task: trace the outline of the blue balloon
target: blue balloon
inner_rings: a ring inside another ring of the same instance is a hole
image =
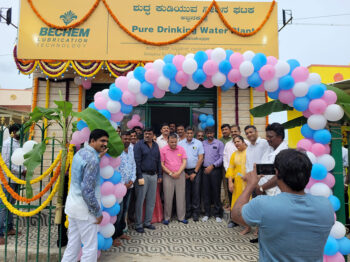
[[[228,60],[229,62],[230,57],[234,52],[235,51],[229,50],[224,51],[226,52],[226,60]]]
[[[208,55],[203,51],[199,51],[195,54],[194,59],[197,63],[198,64],[198,68],[202,68],[204,63],[208,60]]]
[[[134,78],[140,81],[141,83],[145,81],[145,73],[146,71],[144,67],[138,66],[140,67],[136,67],[133,72]]]
[[[250,86],[255,88],[260,86],[261,85],[263,81],[259,75],[259,73],[258,72],[254,72],[252,75],[247,78],[247,82]]]
[[[269,92],[267,93],[270,98],[273,99],[278,99],[279,94],[280,90],[281,89],[277,89],[277,90],[273,92]]]
[[[344,237],[340,239],[337,239],[338,244],[339,248],[339,252],[344,255],[346,255],[350,254],[350,240],[346,237]]]
[[[105,208],[102,209],[110,214],[110,216],[114,216],[118,214],[120,210],[120,206],[119,203],[116,202],[112,207],[108,208],[103,207]]]
[[[107,181],[111,182],[113,184],[118,184],[121,180],[121,174],[119,172],[115,171],[112,177],[106,180]]]
[[[231,63],[227,60],[224,60],[220,62],[219,65],[219,71],[224,74],[227,75],[230,71],[232,68],[232,67]]]
[[[122,102],[120,102],[121,106],[120,111],[124,114],[130,114],[132,110],[132,105],[127,105]]]
[[[110,98],[115,101],[119,101],[120,100],[122,96],[122,92],[121,89],[118,88],[114,85],[116,84],[111,84],[108,92]]]
[[[294,84],[294,78],[292,76],[288,75],[286,76],[284,76],[279,79],[279,88],[283,90],[288,90],[292,88],[293,88]]]
[[[109,120],[111,119],[111,114],[108,110],[104,109],[100,110],[98,110],[99,113],[103,115],[103,116]]]
[[[329,256],[333,256],[334,255],[338,252],[339,248],[338,242],[337,241],[334,237],[330,236],[329,235],[326,244],[324,248],[324,254]]]
[[[307,96],[311,99],[316,99],[321,98],[324,94],[325,91],[323,85],[321,84],[317,85],[311,85],[309,88],[309,90]]]
[[[103,249],[104,250],[109,250],[107,249],[111,248],[113,241],[111,237],[109,238],[105,238]]]
[[[77,122],[77,128],[79,131],[86,127],[88,127],[88,125],[82,120],[81,120]]]
[[[293,107],[298,111],[301,111],[302,112],[308,109],[309,103],[310,102],[309,98],[305,96],[306,97],[296,97],[293,103]]]
[[[326,144],[330,143],[332,136],[331,138],[331,133],[326,129],[323,129],[315,131],[313,138],[317,143]]]
[[[168,54],[164,56],[163,61],[166,63],[172,63],[174,56],[175,55],[169,54]]]
[[[203,114],[200,114],[199,118],[200,122],[206,122],[207,119],[207,115]]]
[[[254,66],[254,71],[256,72],[260,70],[262,66],[263,67],[267,62],[267,59],[265,55],[262,53],[257,53],[252,59],[252,61],[251,61]]]
[[[163,73],[165,77],[166,77],[171,80],[172,79],[174,79],[176,75],[177,71],[176,66],[174,64],[170,63],[166,63],[162,70]]]
[[[295,68],[300,66],[300,64],[297,60],[293,59],[288,59],[290,60],[285,61],[289,64],[290,68],[289,74],[293,73],[292,72]]]
[[[327,89],[327,88],[325,84],[321,83],[322,84],[319,84],[323,89],[325,92]]]
[[[102,250],[104,246],[105,242],[105,238],[99,233],[97,233],[98,243],[98,250]]]
[[[103,179],[104,178],[100,176],[100,185],[101,185],[106,181]]]
[[[149,98],[152,98],[153,97],[154,87],[152,84],[146,81],[142,82],[140,89],[141,93]]]
[[[202,122],[201,124],[200,122],[200,125],[203,131],[206,127],[207,127],[206,122]]]
[[[317,163],[316,163],[312,165],[311,176],[312,178],[316,180],[320,180],[324,179],[327,175],[327,170],[325,166],[321,164]]]
[[[210,127],[215,125],[215,120],[212,118],[207,118],[206,122],[205,122],[207,127]]]
[[[211,118],[214,119],[213,115],[210,115],[210,113],[207,117],[207,118]]]
[[[222,87],[221,85],[221,90],[224,92],[228,90],[234,86],[234,83],[231,82],[227,79],[224,85]]]
[[[88,107],[93,109],[98,110],[95,106],[94,102],[93,101],[92,103],[90,103]]]
[[[312,129],[307,125],[309,124],[304,124],[301,128],[301,134],[306,138],[308,138],[313,139],[313,137],[315,132],[316,131]]]
[[[182,85],[178,84],[175,80],[172,80],[170,83],[169,90],[171,93],[176,94],[182,91]]]
[[[328,198],[331,203],[333,207],[333,209],[335,212],[339,210],[341,206],[340,200],[335,196],[334,195],[330,195]]]
[[[201,69],[197,69],[192,76],[193,80],[196,83],[201,84],[206,81],[206,76],[205,72]]]

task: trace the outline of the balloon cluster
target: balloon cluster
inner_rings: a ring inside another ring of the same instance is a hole
[[[200,123],[199,125],[200,129],[204,130],[207,127],[211,127],[215,125],[215,121],[213,117],[213,115],[211,115],[201,114],[199,117]]]
[[[134,114],[131,119],[131,121],[130,119],[127,123],[127,127],[130,129],[132,129],[134,127],[138,126],[142,128],[143,128],[143,125],[141,121],[140,122],[141,118],[138,114]]]
[[[92,83],[91,79],[87,78],[84,79],[84,78],[77,76],[74,79],[74,83],[78,86],[82,85],[85,90],[87,90],[91,88],[92,87]]]
[[[24,156],[24,155],[32,150],[35,144],[37,144],[37,142],[32,140],[30,140],[24,143],[22,148],[18,148],[15,150],[14,151],[11,156],[11,162],[16,165],[23,165],[24,161],[25,161]]]

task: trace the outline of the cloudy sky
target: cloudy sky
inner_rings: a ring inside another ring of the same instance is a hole
[[[280,59],[286,60],[292,58],[299,60],[303,66],[307,66],[311,64],[346,65],[350,65],[350,0],[278,0],[278,6],[279,26],[282,27],[282,9],[292,10],[293,18],[293,25],[287,25],[279,34],[279,49]],[[26,88],[31,87],[31,79],[27,76],[19,74],[13,59],[12,54],[13,48],[16,42],[17,32],[15,28],[4,23],[0,23],[0,88]],[[0,0],[0,7],[13,7],[12,19],[13,23],[18,25],[19,8],[19,0]]]

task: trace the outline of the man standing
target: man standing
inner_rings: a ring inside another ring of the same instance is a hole
[[[162,170],[161,165],[159,148],[156,142],[153,141],[153,137],[154,133],[152,128],[146,128],[144,132],[144,139],[140,140],[134,147],[134,153],[136,165],[136,170],[137,180],[135,185],[136,199],[135,214],[136,212],[136,231],[140,233],[144,233],[143,227],[153,230],[156,228],[151,223],[154,208],[156,199],[156,193],[157,183],[161,183],[162,179]],[[143,205],[146,198],[146,209],[144,223],[142,223],[142,217]]]
[[[204,141],[204,132],[202,131],[198,131],[196,135],[196,139],[202,142]]]
[[[19,166],[12,163],[10,163],[11,155],[16,149],[20,148],[19,140],[20,138],[19,132],[20,130],[20,125],[14,124],[9,127],[9,132],[11,136],[6,139],[3,144],[2,149],[2,156],[4,161],[6,165],[16,177],[21,178],[21,175],[25,175],[25,171],[23,166]],[[16,231],[13,227],[13,214],[7,210],[7,209],[3,204],[0,198],[0,245],[5,245],[5,240],[4,236],[6,233],[5,231],[7,230],[7,235],[15,235]],[[14,205],[16,201],[8,192],[3,185],[1,185],[6,197],[11,204]],[[18,192],[19,185],[13,182],[10,182],[9,185],[15,192]]]
[[[174,191],[176,195],[176,205],[178,221],[187,224],[188,222],[185,218],[186,207],[185,192],[185,176],[184,171],[186,164],[186,160],[187,158],[186,153],[183,147],[177,145],[177,138],[176,134],[170,134],[169,136],[168,145],[161,149],[161,159],[163,171],[165,172],[163,184],[164,200],[164,219],[163,224],[168,225],[171,217],[172,210]]]
[[[201,172],[201,168],[203,161],[204,150],[202,142],[194,138],[194,131],[192,127],[186,127],[186,139],[178,143],[185,149],[187,157],[186,170],[185,168],[186,188],[186,219],[189,219],[193,214],[193,220],[198,222],[200,213],[200,198]]]
[[[132,148],[132,150],[134,146],[138,141],[137,134],[135,130],[131,130],[130,133],[130,145]]]
[[[310,178],[312,165],[306,154],[294,149],[282,150],[276,157],[275,162],[275,167],[277,184],[283,193],[275,196],[259,196],[249,201],[251,195],[260,181],[255,169],[251,172],[246,174],[244,178],[247,184],[243,192],[237,200],[232,210],[232,217],[234,221],[242,225],[259,226],[260,230],[259,235],[259,261],[288,261],[323,262],[323,253],[327,238],[334,223],[334,212],[331,204],[324,196],[314,196],[310,194],[305,194],[304,189]]]
[[[230,131],[231,129],[231,139],[227,142],[225,144],[223,155],[223,165],[226,171],[228,168],[231,156],[237,149],[235,145],[234,144],[233,139],[237,136],[241,135],[241,131],[240,126],[236,125],[232,125]]]
[[[182,140],[186,139],[186,137],[184,125],[180,124],[177,127],[178,142],[182,141]]]
[[[224,208],[226,209],[230,208],[230,201],[231,203],[229,196],[228,181],[225,176],[227,167],[223,167],[222,169],[223,179],[224,197]],[[221,143],[222,141],[224,145],[230,141],[232,140],[230,134],[230,125],[228,124],[222,124],[221,127],[222,136],[220,139]],[[225,147],[224,149],[224,158],[225,156]]]
[[[224,143],[224,145],[231,140],[231,135],[230,137],[231,132],[231,128],[229,124],[225,124],[221,125],[221,127],[222,136],[219,140]]]
[[[222,222],[222,206],[220,198],[220,193],[222,176],[221,169],[222,165],[223,157],[224,144],[220,141],[214,138],[214,129],[210,127],[205,128],[205,132],[207,139],[203,142],[204,152],[204,160],[203,164],[204,168],[203,183],[204,203],[205,211],[205,215],[202,219],[203,222],[207,222],[210,216],[211,203],[214,202],[214,214],[217,222]]]
[[[169,125],[170,133],[176,133],[176,124],[174,122],[170,122]]]
[[[168,145],[168,139],[170,131],[169,126],[167,123],[163,123],[161,127],[161,135],[158,137],[156,141],[160,149],[167,145]]]
[[[124,183],[127,189],[127,192],[124,197],[122,202],[120,204],[120,211],[117,217],[116,223],[114,224],[115,228],[115,232],[113,236],[113,246],[120,246],[121,244],[118,238],[123,239],[130,240],[130,237],[124,234],[123,235],[123,231],[126,226],[126,214],[127,214],[130,201],[131,192],[133,187],[133,183],[135,182],[136,178],[136,166],[134,158],[134,153],[131,147],[130,142],[130,131],[123,131],[121,134],[121,138],[124,145],[124,150],[120,156],[121,162],[118,168],[118,173],[119,171],[122,177],[121,182]]]
[[[100,224],[103,218],[100,203],[101,196],[100,189],[100,170],[99,166],[100,158],[108,151],[107,147],[109,136],[106,131],[100,129],[96,129],[91,132],[89,139],[89,145],[78,151],[74,156],[72,164],[70,189],[68,195],[65,206],[65,212],[68,216],[69,223],[68,232],[68,244],[63,257],[62,261],[65,262],[77,261],[80,249],[83,244],[81,261],[97,261],[97,240],[98,224]]]

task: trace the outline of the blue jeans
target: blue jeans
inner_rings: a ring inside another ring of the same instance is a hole
[[[114,223],[115,228],[115,232],[112,238],[115,239],[123,234],[123,230],[126,226],[126,216],[130,202],[131,192],[132,189],[130,187],[127,191],[126,195],[124,196],[123,200],[120,204],[120,211],[118,215],[117,216],[117,220],[115,224]]]
[[[4,237],[5,231],[6,230],[8,231],[13,229],[13,215],[10,211],[9,213],[8,210],[4,204],[3,203],[1,199],[0,200],[0,237]],[[1,185],[6,197],[11,204],[14,205],[16,201],[8,192],[3,185]],[[16,192],[17,192],[18,186],[18,184],[13,183],[9,183],[10,187]],[[6,221],[7,223],[7,230],[6,227]],[[8,216],[7,214],[8,212]]]

